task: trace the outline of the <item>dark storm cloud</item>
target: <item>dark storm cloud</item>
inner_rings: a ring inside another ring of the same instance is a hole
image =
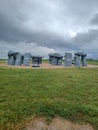
[[[45,54],[57,51],[63,54],[67,51],[72,51],[85,50],[89,53],[93,55],[94,54],[95,55],[94,51],[98,47],[97,42],[98,40],[97,35],[98,37],[98,32],[97,28],[93,28],[92,24],[93,25],[98,25],[98,11],[97,7],[98,3],[98,0],[91,0],[93,1],[87,0],[32,0],[0,0],[0,50],[2,47],[2,53],[4,52],[5,54],[5,49],[8,50],[16,47],[18,51],[18,49],[22,48],[22,50],[27,51],[24,47],[28,47],[28,52],[32,47],[32,52],[34,51],[34,47],[37,48],[37,46],[39,51],[41,54],[43,49],[44,50]],[[90,21],[90,24],[87,22]],[[38,52],[36,48],[37,54]],[[45,49],[47,50],[49,51],[45,51]]]

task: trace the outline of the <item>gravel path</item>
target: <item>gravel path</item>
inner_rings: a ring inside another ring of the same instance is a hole
[[[32,65],[28,66],[13,66],[4,64],[0,64],[0,66],[5,67],[9,67],[14,68],[12,67],[17,68],[29,68],[27,69],[36,68],[50,68],[48,69],[54,68],[52,69],[57,68],[77,68],[73,65],[72,67],[65,67],[64,65],[60,66],[53,65],[46,63],[44,63],[39,66],[41,67],[32,67]],[[98,66],[98,65],[89,65],[85,67],[81,67],[84,68],[97,68]]]

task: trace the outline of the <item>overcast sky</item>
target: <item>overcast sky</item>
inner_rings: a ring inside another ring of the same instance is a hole
[[[70,52],[74,54],[74,52],[81,51],[85,53],[87,53],[87,57],[90,58],[97,58],[98,60],[98,0],[0,0],[0,57],[8,56],[7,55],[8,50],[13,50],[18,51],[22,53],[29,52],[33,55],[41,55],[47,57],[49,53],[55,53],[55,52],[59,53],[64,56],[65,52]]]

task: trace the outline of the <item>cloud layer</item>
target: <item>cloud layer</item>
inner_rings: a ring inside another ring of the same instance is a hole
[[[92,0],[94,1],[86,0],[34,0],[0,0],[0,57],[5,57],[9,49],[19,51],[23,53],[26,52],[30,52],[34,55],[41,55],[47,57],[49,53],[52,53],[57,52],[62,54],[63,56],[65,52],[71,52],[73,53],[77,51],[82,51],[88,54],[88,58],[98,58],[97,49],[98,51],[98,9],[97,4],[98,6],[98,0]]]

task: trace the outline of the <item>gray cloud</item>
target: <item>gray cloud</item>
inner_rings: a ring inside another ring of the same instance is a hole
[[[80,50],[85,51],[87,52],[89,56],[98,57],[96,52],[96,49],[98,49],[97,40],[98,42],[98,31],[97,27],[93,27],[92,25],[98,25],[98,11],[97,7],[98,3],[98,0],[88,1],[90,0],[35,0],[13,0],[0,0],[0,52],[5,55],[9,49],[14,49],[18,50],[18,49],[23,52],[28,51],[30,51],[35,54],[35,52],[46,56],[49,55],[46,53],[57,52],[58,52],[64,55],[65,52],[74,52]],[[90,21],[90,24],[87,22]]]
[[[97,12],[91,20],[90,19],[90,24],[95,25],[97,25],[98,27],[98,14]]]
[[[89,47],[95,48],[98,47],[98,44],[95,45],[97,46],[95,46],[91,43],[97,43],[98,40],[98,30],[96,29],[97,30],[93,29],[95,30],[89,30],[88,32],[82,33],[77,33],[77,35],[73,38],[73,42],[79,44],[79,46],[83,47],[82,46],[88,47],[86,46],[89,45]],[[78,46],[78,45],[77,44],[77,46]]]

